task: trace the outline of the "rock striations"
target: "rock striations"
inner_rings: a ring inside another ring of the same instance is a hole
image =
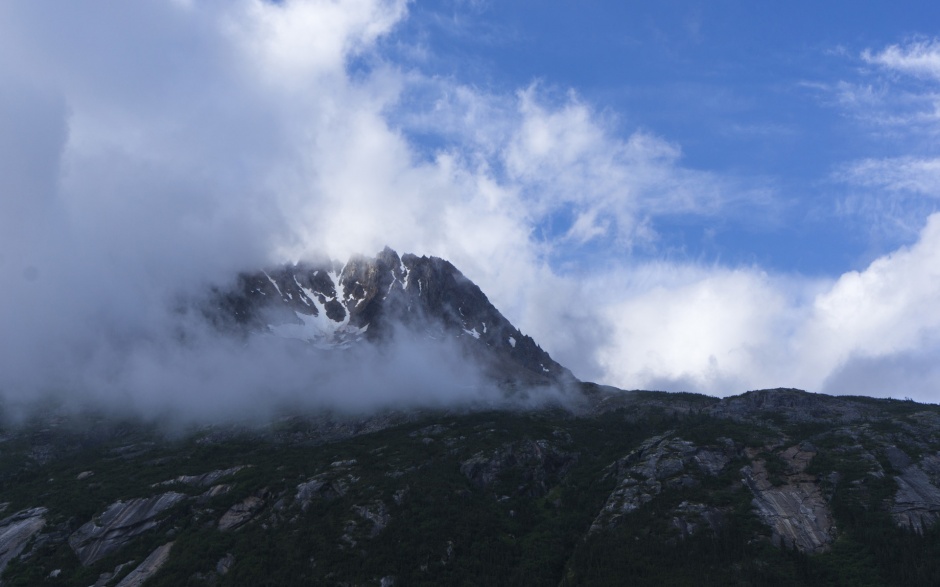
[[[159,525],[161,514],[186,498],[186,495],[174,492],[168,492],[151,497],[115,502],[94,519],[84,524],[69,537],[69,544],[83,565],[89,565],[101,559],[122,547],[135,537]]]

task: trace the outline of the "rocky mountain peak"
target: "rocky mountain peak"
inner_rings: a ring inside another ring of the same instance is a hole
[[[355,344],[388,342],[401,327],[433,340],[454,339],[498,381],[541,384],[573,379],[569,371],[555,361],[529,337],[508,321],[492,304],[481,289],[449,262],[440,258],[398,253],[387,247],[374,257],[355,255],[343,264],[331,260],[291,264],[240,274],[232,289],[215,292],[213,319],[218,324],[253,332],[263,332],[304,341],[325,349],[343,349]]]

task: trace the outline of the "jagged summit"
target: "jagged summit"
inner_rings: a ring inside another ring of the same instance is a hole
[[[389,340],[400,326],[433,340],[455,339],[498,380],[526,383],[547,383],[573,379],[570,372],[555,361],[528,336],[524,335],[493,306],[481,289],[449,262],[440,258],[398,253],[387,247],[374,257],[354,256],[344,264],[333,261],[291,264],[252,273],[242,273],[231,290],[217,292],[216,305],[222,323],[233,323],[240,328],[302,340],[322,348],[344,348],[363,342],[377,343]]]

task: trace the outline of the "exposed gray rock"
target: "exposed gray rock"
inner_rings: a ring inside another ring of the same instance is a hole
[[[927,473],[935,483],[940,479],[940,453],[937,454],[929,455],[924,456],[919,464],[919,465],[923,471]]]
[[[257,511],[261,509],[265,503],[262,498],[255,496],[249,496],[248,498],[232,506],[222,517],[218,523],[219,530],[224,531],[231,530],[243,525],[253,517]]]
[[[707,449],[701,449],[692,456],[693,460],[702,471],[710,475],[718,475],[729,463],[731,458],[727,452]],[[733,443],[731,448],[733,451]]]
[[[197,497],[197,503],[204,503],[217,496],[226,494],[231,490],[232,486],[229,484],[219,484],[211,487],[206,491]]]
[[[157,519],[160,514],[188,497],[186,495],[174,492],[168,492],[158,496],[115,502],[102,513],[83,525],[68,538],[69,544],[83,565],[87,566],[94,563],[122,547],[134,537],[156,527],[161,521]]]
[[[299,505],[303,511],[307,510],[312,501],[316,499],[323,499],[329,501],[341,497],[346,494],[350,483],[355,481],[356,477],[350,475],[338,476],[332,471],[316,475],[304,483],[296,486],[295,503]]]
[[[369,537],[374,538],[383,531],[390,521],[391,517],[384,503],[380,501],[378,501],[371,504],[363,506],[356,505],[352,508],[358,515],[372,524],[372,528],[369,532]]]
[[[220,575],[224,576],[229,572],[235,561],[235,557],[230,552],[217,562],[215,571]]]
[[[720,509],[699,503],[683,502],[673,511],[672,526],[678,530],[681,537],[686,538],[695,534],[706,528],[714,532],[718,532],[724,523],[726,513]]]
[[[745,420],[766,415],[783,416],[792,422],[839,422],[843,423],[855,422],[876,411],[875,407],[869,408],[851,400],[820,394],[815,394],[795,389],[769,389],[765,390],[750,391],[739,396],[725,398],[710,408],[711,414],[717,417]]]
[[[184,484],[199,487],[207,487],[214,484],[219,480],[225,477],[231,476],[245,468],[245,466],[238,466],[227,469],[213,471],[200,475],[185,475],[155,484],[154,487],[176,484]]]
[[[157,548],[138,566],[126,576],[123,580],[118,583],[116,587],[140,587],[162,567],[168,559],[174,542],[170,542]]]
[[[19,555],[33,537],[40,532],[45,525],[45,515],[48,509],[39,507],[20,511],[0,520],[0,574],[5,569],[10,560]]]
[[[890,463],[893,468],[899,471],[903,471],[913,464],[913,462],[907,454],[895,446],[889,446],[885,448],[884,452]]]
[[[727,466],[735,452],[734,443],[716,447],[697,447],[694,443],[665,434],[647,439],[634,451],[609,466],[607,475],[614,477],[619,481],[591,526],[591,532],[615,525],[622,516],[633,512],[662,492],[664,488],[692,487],[698,484],[697,474],[716,475]]]
[[[528,336],[522,334],[492,305],[482,291],[445,259],[401,255],[387,248],[374,257],[352,256],[345,265],[325,259],[311,264],[287,265],[256,273],[240,275],[234,288],[218,294],[213,302],[212,319],[220,328],[247,331],[270,331],[286,337],[304,340],[323,348],[344,348],[367,341],[380,341],[389,338],[401,326],[438,338],[449,338],[462,346],[499,381],[512,381],[527,384],[546,384],[573,381],[572,373],[555,361]],[[318,323],[326,328],[309,328],[308,323]]]
[[[124,569],[134,564],[135,561],[131,560],[116,566],[114,570],[101,573],[94,584],[90,587],[106,587],[114,577],[119,576]]]
[[[891,507],[891,515],[899,525],[920,534],[940,520],[940,489],[937,484],[940,473],[940,457],[933,455],[926,456],[918,467],[902,450],[892,446],[885,451],[894,468],[903,471],[895,478],[898,488]]]
[[[772,484],[764,461],[757,459],[741,470],[743,483],[750,489],[754,496],[752,503],[758,516],[772,530],[772,539],[775,544],[798,548],[801,552],[812,553],[826,552],[835,537],[836,528],[826,500],[822,492],[817,477],[803,472],[815,453],[803,450],[798,446],[792,446],[779,455],[787,464],[788,470],[783,484],[776,487]]]

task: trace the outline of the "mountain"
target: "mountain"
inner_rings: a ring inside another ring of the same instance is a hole
[[[75,402],[41,404],[27,419],[15,420],[0,407],[0,581],[4,585],[156,586],[335,585],[763,585],[940,586],[940,406],[906,401],[816,394],[794,389],[759,390],[721,399],[697,394],[625,390],[577,381],[499,313],[480,290],[447,261],[384,250],[377,257],[284,266],[240,275],[232,287],[215,289],[203,310],[218,330],[237,336],[288,336],[331,358],[361,345],[396,344],[402,335],[455,344],[506,389],[562,385],[578,401],[521,409],[518,405],[335,413],[324,410],[282,414],[263,425],[218,424],[185,428],[178,424],[75,407]]]
[[[519,331],[491,304],[483,292],[448,261],[434,257],[400,256],[387,247],[374,258],[355,256],[344,264],[333,261],[287,265],[239,275],[233,288],[216,290],[207,313],[219,327],[303,340],[324,350],[340,350],[363,342],[377,344],[389,342],[401,328],[431,340],[449,339],[456,342],[496,381],[527,385],[540,385],[572,381],[572,373],[555,361],[528,336]]]
[[[631,391],[581,384],[592,408],[576,414],[559,408],[530,411],[412,411],[343,418],[320,413],[287,416],[259,429],[222,425],[168,435],[154,424],[46,409],[32,421],[3,428],[0,476],[0,561],[4,585],[149,585],[688,585],[938,585],[940,571],[940,406],[858,397],[833,397],[787,389],[756,391],[724,399],[692,394]]]

